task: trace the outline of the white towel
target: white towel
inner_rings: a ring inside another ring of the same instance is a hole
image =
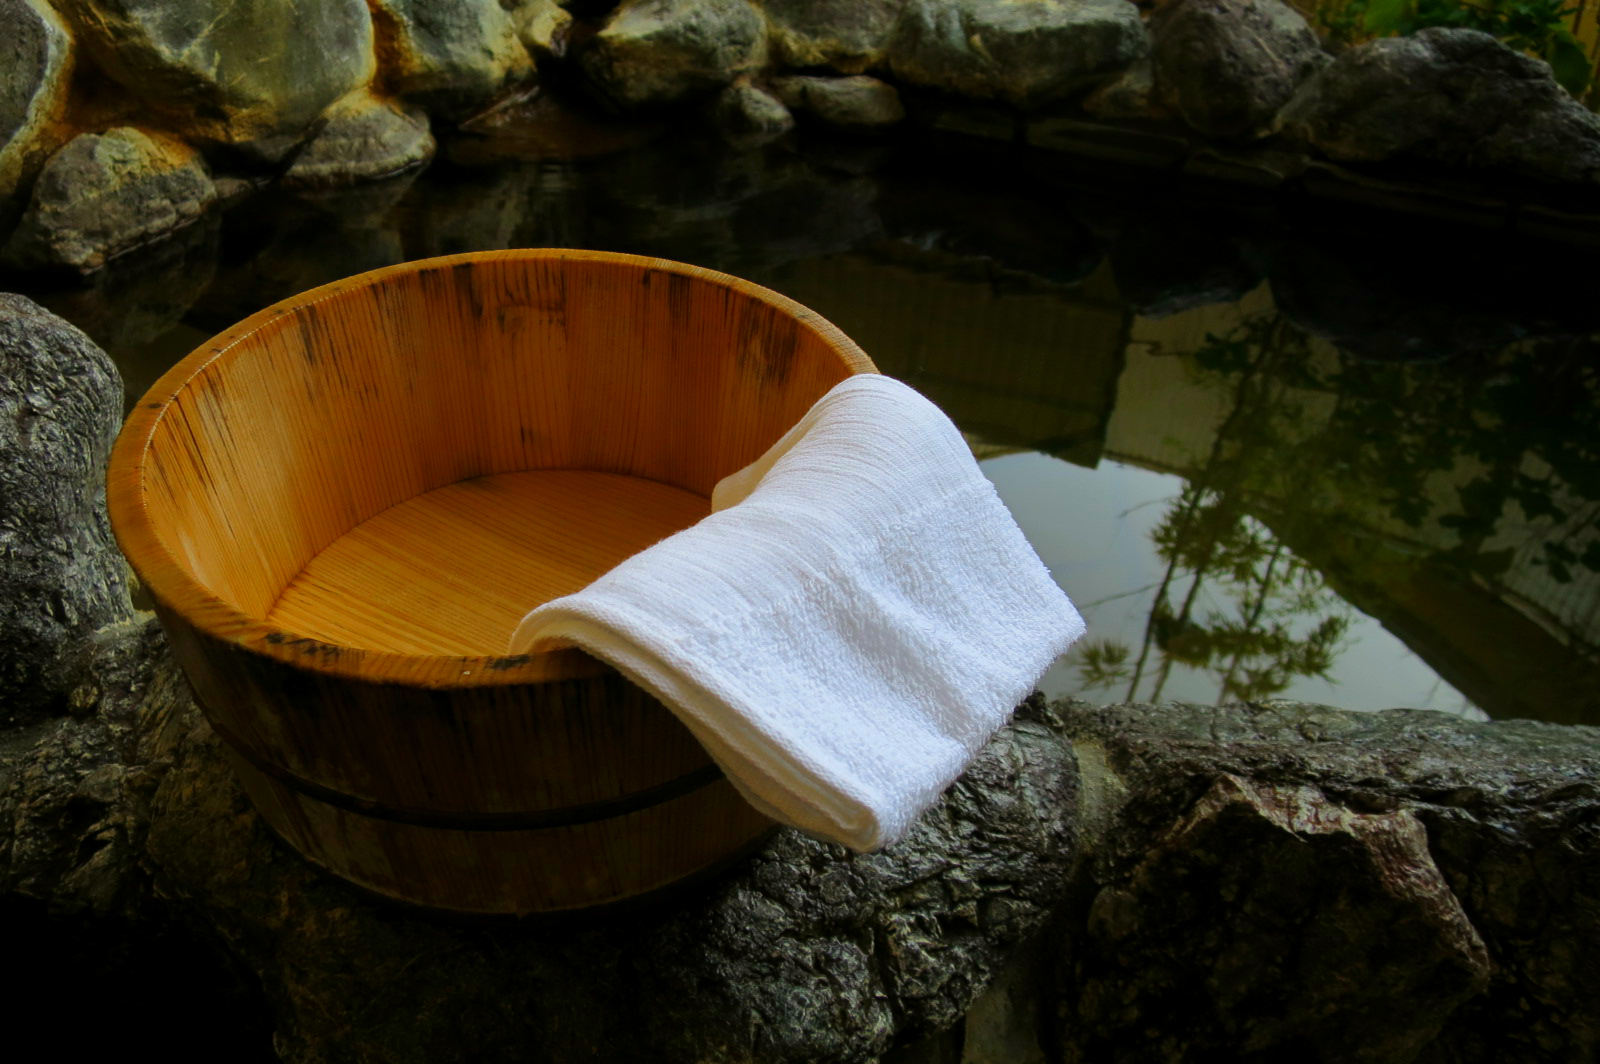
[[[511,638],[511,653],[572,643],[612,665],[674,710],[753,805],[779,821],[859,851],[874,850],[900,837],[958,776],[1055,657],[1083,633],[1083,622],[1024,537],[947,416],[912,389],[888,377],[867,373],[839,383],[760,459],[716,485],[709,517],[626,560],[584,589],[531,611]]]

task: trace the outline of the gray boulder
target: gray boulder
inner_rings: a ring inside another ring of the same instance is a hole
[[[72,48],[67,29],[52,7],[43,0],[0,0],[0,27],[4,27],[4,39],[0,43],[0,232],[14,217],[17,204],[8,210],[7,200],[27,185],[47,157],[66,137],[63,121]]]
[[[375,69],[371,17],[363,0],[237,0],[220,8],[207,0],[61,0],[79,40],[105,72],[189,137],[236,145],[271,161],[288,153],[325,108],[350,91],[369,82]]]
[[[873,77],[858,75],[837,78],[800,76],[777,79],[773,84],[774,90],[789,108],[805,113],[824,125],[846,132],[876,132],[893,126],[904,120],[906,113],[897,89]]]
[[[539,60],[558,58],[565,54],[566,45],[573,23],[573,16],[553,0],[517,0],[516,6],[509,10],[512,23],[519,38],[532,56]]]
[[[712,119],[727,138],[738,143],[757,143],[780,136],[793,127],[794,119],[788,107],[774,94],[752,84],[747,80],[741,80],[723,90],[715,99],[712,108]]]
[[[968,97],[1002,99],[1025,109],[1043,104],[1112,77],[1148,52],[1149,41],[1137,7],[1125,0],[910,0],[901,16],[886,57],[897,81]]]
[[[50,159],[34,184],[30,203],[5,251],[7,261],[25,266],[67,267],[80,272],[91,272],[118,255],[154,241],[197,220],[215,201],[217,192],[197,152],[179,141],[130,127],[120,127],[101,134],[84,134],[76,137]]]
[[[11,726],[63,709],[93,710],[94,684],[79,656],[91,632],[131,614],[122,560],[110,538],[102,476],[121,419],[123,399],[122,382],[109,358],[82,332],[22,296],[0,293],[0,724]]]
[[[1210,136],[1247,140],[1270,132],[1279,110],[1292,98],[1298,87],[1326,61],[1317,35],[1298,12],[1278,0],[1177,0],[1161,8],[1152,19],[1154,80],[1161,101],[1197,131]]]
[[[765,22],[747,0],[628,0],[617,9],[603,29],[575,50],[578,64],[590,85],[605,103],[621,111],[649,110],[711,94],[760,67],[764,59]]]
[[[296,157],[282,179],[289,185],[326,187],[388,177],[428,162],[436,146],[426,116],[414,108],[406,108],[388,100],[377,98],[362,89],[333,106],[320,130]]]
[[[1375,40],[1348,50],[1307,83],[1281,115],[1282,127],[1331,159],[1354,162],[1411,161],[1478,170],[1495,170],[1540,181],[1585,185],[1600,183],[1600,118],[1570,97],[1555,81],[1547,65],[1508,48],[1486,33],[1463,29],[1428,29],[1412,37]]]
[[[1356,812],[1330,804],[1319,790],[1301,785],[1253,784],[1224,772],[1183,818],[1154,839],[1149,853],[1128,872],[1102,888],[1093,902],[1078,963],[1076,1033],[1110,1060],[1133,1059],[1133,1047],[1153,1048],[1149,1037],[1133,1030],[1149,1013],[1163,1014],[1165,1027],[1181,1014],[1192,1046],[1286,1050],[1293,1045],[1316,1045],[1320,1060],[1412,1061],[1460,1006],[1486,989],[1490,969],[1486,948],[1427,851],[1428,831],[1410,810]],[[1318,883],[1338,882],[1337,891],[1318,891]]]
[[[853,75],[881,64],[899,17],[908,0],[759,0],[769,22],[772,56],[783,66],[798,69],[822,67]]]
[[[1600,729],[1517,721],[1475,723],[1425,710],[1355,713],[1285,702],[1247,706],[1059,706],[1081,768],[1084,830],[1095,887],[1061,944],[1059,1030],[1066,1059],[1115,1063],[1153,1060],[1279,1060],[1303,1054],[1328,1062],[1490,1061],[1554,1062],[1592,1059],[1600,1043],[1600,914],[1590,901],[1600,895]]]
[[[1083,99],[1083,108],[1087,113],[1096,117],[1115,121],[1165,118],[1167,113],[1159,101],[1154,81],[1153,65],[1148,57],[1135,62],[1115,79],[1095,89]]]
[[[446,119],[461,120],[532,77],[534,67],[511,16],[497,0],[373,0],[371,7],[384,68],[383,77],[396,92]]]

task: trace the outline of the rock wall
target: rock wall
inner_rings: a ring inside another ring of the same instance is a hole
[[[107,260],[189,224],[211,208],[207,185],[246,186],[272,177],[322,188],[387,176],[429,161],[435,128],[451,131],[536,90],[562,94],[624,119],[672,116],[716,123],[735,141],[779,136],[799,121],[854,138],[884,136],[909,116],[923,125],[987,135],[1026,114],[1047,120],[1033,142],[1044,147],[1083,144],[1136,160],[1154,144],[1210,145],[1225,156],[1210,172],[1248,182],[1273,166],[1298,173],[1313,158],[1459,180],[1493,189],[1511,179],[1523,201],[1561,200],[1562,208],[1600,216],[1600,119],[1564,93],[1545,66],[1473,30],[1429,30],[1412,39],[1369,41],[1333,59],[1301,16],[1279,0],[1168,0],[1149,18],[1132,0],[862,0],[858,3],[745,0],[241,0],[221,8],[196,0],[0,0],[9,63],[0,68],[0,237],[22,220],[0,257],[0,267],[91,272]]]
[[[34,550],[0,552],[0,587],[9,606],[83,599],[77,624],[39,644],[70,710],[0,726],[0,911],[22,984],[7,1002],[29,1017],[61,1003],[60,985],[111,987],[75,1040],[87,1052],[126,1051],[133,1029],[196,1048],[194,1058],[306,1062],[691,1061],[874,1061],[951,1027],[976,1003],[967,1058],[1085,1062],[1212,1059],[1358,1061],[1577,1061],[1600,1051],[1600,819],[1600,730],[1516,721],[1476,724],[1428,711],[1357,713],[1297,704],[1109,706],[1030,699],[905,841],[865,856],[786,832],[716,885],[630,914],[517,923],[446,918],[393,907],[313,869],[275,840],[251,810],[152,622],[123,605],[114,548],[93,534],[104,443],[117,420],[115,377],[83,336],[18,297],[5,297],[0,350],[11,377],[38,382],[29,410],[58,413],[11,453],[5,512],[22,499],[31,517],[11,530]],[[191,995],[164,1031],[149,1019],[172,1012],[174,986]],[[33,663],[33,648],[5,642],[8,665]],[[42,570],[31,560],[41,553],[73,564]]]

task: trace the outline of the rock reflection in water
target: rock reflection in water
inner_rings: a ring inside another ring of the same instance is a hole
[[[243,203],[227,216],[217,279],[186,319],[214,334],[273,302],[341,278],[401,262],[408,259],[396,212],[416,175],[409,174],[379,182],[341,190],[293,192],[274,190]]]
[[[1267,271],[1277,309],[1305,329],[1360,357],[1381,361],[1446,361],[1470,353],[1492,353],[1517,340],[1534,336],[1574,336],[1593,330],[1597,324],[1593,295],[1594,269],[1577,260],[1571,270],[1516,260],[1510,250],[1480,247],[1452,248],[1366,240],[1308,242],[1278,238],[1259,242],[1257,255]],[[1516,272],[1533,267],[1534,278],[1516,277]]]
[[[1138,576],[1110,591],[1124,615],[1091,608],[1091,638],[1053,675],[1091,698],[1193,697],[1252,700],[1279,694],[1342,701],[1336,682],[1383,669],[1372,640],[1397,638],[1463,697],[1492,715],[1600,721],[1600,548],[1594,529],[1600,492],[1595,369],[1594,265],[1546,261],[1554,252],[1416,226],[1379,229],[1374,219],[1274,214],[1132,179],[1043,181],[1032,168],[952,150],[783,139],[750,151],[644,126],[597,135],[572,122],[549,124],[537,101],[447,145],[430,172],[335,195],[264,193],[229,210],[217,241],[167,246],[160,265],[112,264],[92,288],[43,297],[110,347],[135,393],[187,348],[267,304],[326,281],[410,258],[518,246],[586,247],[664,256],[745,276],[790,294],[841,325],[888,371],[921,388],[957,420],[981,458],[1027,450],[1100,470],[1055,495],[1044,478],[1010,500],[1036,544],[1072,541],[1089,511],[1111,512],[1121,476],[1181,476],[1109,543],[1080,544],[1056,572],[1077,593],[1072,569],[1138,550]]]
[[[131,404],[171,366],[211,334],[184,324],[184,317],[212,284],[217,270],[219,227],[215,216],[207,216],[157,245],[139,250],[114,263],[114,268],[95,273],[87,285],[39,295],[39,302],[76,325],[113,356],[123,378],[126,403]]]

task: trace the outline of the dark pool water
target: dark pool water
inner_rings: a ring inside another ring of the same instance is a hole
[[[1593,253],[1320,202],[1263,203],[1237,191],[1142,172],[1109,170],[971,139],[869,146],[808,138],[741,152],[666,130],[573,131],[543,118],[454,140],[426,174],[341,194],[260,193],[158,247],[115,263],[85,288],[11,281],[84,328],[114,355],[133,401],[167,367],[216,332],[265,305],[323,282],[408,259],[486,248],[564,245],[652,254],[724,270],[784,291],[838,323],[880,364],[936,400],[957,423],[1045,561],[1085,613],[1091,635],[1044,677],[1046,691],[1103,700],[1298,698],[1362,709],[1415,705],[1475,716],[1600,722],[1600,306]]]

